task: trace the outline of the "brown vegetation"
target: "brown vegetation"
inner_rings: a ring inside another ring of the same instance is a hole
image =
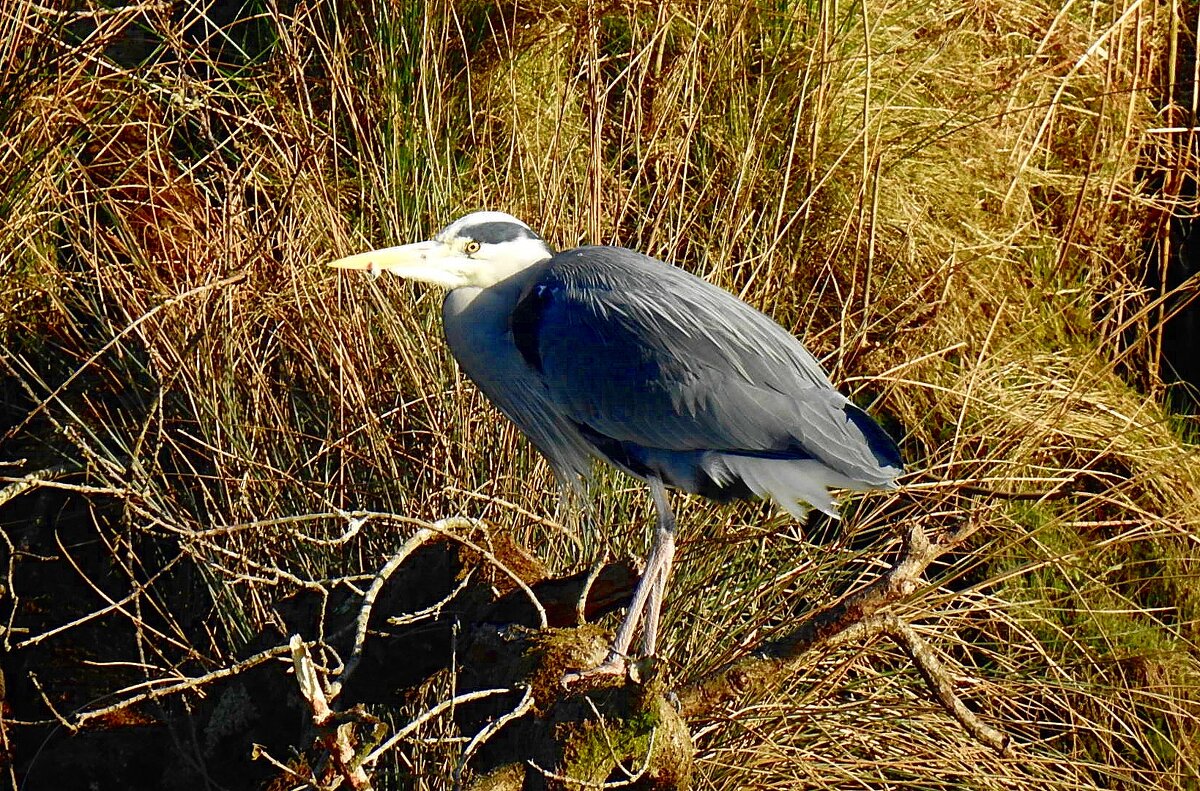
[[[524,695],[515,663],[489,682],[478,668],[498,660],[480,625],[533,588],[560,604],[602,558],[641,555],[651,515],[643,494],[615,474],[598,470],[590,511],[561,510],[549,469],[456,371],[440,342],[438,295],[403,283],[342,279],[322,263],[358,249],[422,237],[467,209],[498,208],[522,217],[561,248],[584,242],[624,244],[679,264],[740,295],[801,335],[844,387],[899,435],[913,472],[900,492],[851,499],[841,524],[796,525],[767,508],[677,500],[682,538],[652,695],[609,699],[634,725],[600,779],[632,773],[657,733],[687,755],[693,788],[1197,788],[1200,766],[1200,475],[1195,425],[1168,411],[1158,363],[1164,319],[1198,291],[1195,278],[1161,294],[1170,218],[1195,211],[1183,186],[1195,175],[1193,109],[1160,105],[1183,77],[1171,58],[1195,36],[1195,10],[1168,3],[592,3],[526,4],[473,3],[141,4],[62,11],[33,2],[0,5],[0,554],[4,557],[0,747],[12,787],[186,788],[370,781],[376,787],[447,788],[483,775],[498,788],[518,771],[498,757],[516,710],[545,733],[585,703]],[[881,636],[806,643],[767,684],[708,688],[761,648],[784,645],[883,584],[912,533],[963,536],[876,604]],[[615,609],[630,569],[611,565],[590,615]],[[401,547],[458,514],[485,523],[426,541],[388,567]],[[999,752],[947,707],[946,687],[979,724],[1010,739]],[[932,691],[912,647],[923,646],[946,674]],[[513,631],[522,651],[548,651],[549,633]],[[685,728],[659,703],[679,689]],[[503,622],[551,623],[527,608]],[[417,610],[425,620],[387,624]]]

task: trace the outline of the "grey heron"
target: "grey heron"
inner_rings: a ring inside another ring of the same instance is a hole
[[[903,465],[896,442],[868,415],[833,387],[817,360],[789,331],[738,298],[682,269],[625,248],[588,245],[556,253],[527,224],[503,212],[483,211],[462,216],[430,240],[353,255],[329,264],[334,267],[389,273],[447,288],[442,311],[446,340],[461,369],[546,457],[561,483],[573,486],[588,475],[592,458],[598,458],[647,483],[658,517],[645,570],[605,662],[593,672],[621,672],[637,629],[643,621],[641,654],[654,654],[660,609],[673,558],[676,525],[665,487],[720,500],[770,498],[798,519],[811,507],[838,516],[830,488],[862,490],[894,487]]]

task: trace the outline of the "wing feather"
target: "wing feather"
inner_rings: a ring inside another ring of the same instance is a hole
[[[812,456],[858,484],[886,485],[900,472],[898,456],[878,447],[881,430],[868,437],[860,425],[862,418],[829,381],[817,361],[798,340],[771,319],[730,294],[678,268],[626,249],[582,247],[555,255],[526,290],[520,305],[537,296],[537,321],[520,328],[537,336],[516,337],[518,348],[534,351],[549,401],[569,420],[620,442],[669,451],[712,451],[746,455],[800,453]]]

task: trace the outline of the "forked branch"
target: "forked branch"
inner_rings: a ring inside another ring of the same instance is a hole
[[[922,575],[932,562],[967,539],[976,529],[972,523],[965,523],[934,542],[919,525],[913,524],[906,528],[899,557],[890,570],[875,581],[812,614],[790,633],[764,646],[752,655],[722,668],[678,692],[682,716],[690,718],[714,711],[717,707],[773,689],[794,672],[794,667],[809,651],[819,647],[827,649],[884,635],[895,641],[912,660],[937,699],[975,739],[1003,754],[1009,747],[1008,737],[980,721],[955,694],[951,678],[928,644],[908,624],[883,609],[907,597],[924,584]]]

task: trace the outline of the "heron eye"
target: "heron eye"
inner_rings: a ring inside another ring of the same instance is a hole
[[[466,253],[469,255],[473,254],[479,251],[481,247],[480,243],[477,241],[469,241],[464,248]]]

